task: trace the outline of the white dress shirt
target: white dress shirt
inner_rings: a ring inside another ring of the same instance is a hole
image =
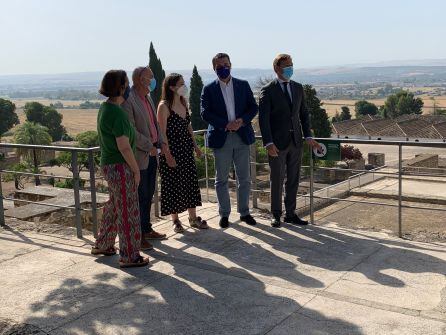
[[[228,121],[231,122],[236,120],[234,93],[234,91],[232,77],[227,84],[219,79],[220,86],[224,100],[225,103],[228,116]]]

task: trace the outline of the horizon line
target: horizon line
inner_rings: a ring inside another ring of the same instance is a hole
[[[370,62],[333,65],[310,66],[306,67],[295,67],[296,70],[314,70],[327,69],[363,67],[401,67],[405,66],[432,67],[446,67],[446,58],[429,58],[427,59],[419,59],[397,60],[379,61],[370,63]],[[0,77],[17,76],[32,76],[55,75],[85,74],[92,73],[103,73],[109,70],[88,70],[84,71],[65,72],[43,73],[22,73],[4,74],[0,74]],[[273,71],[273,68],[249,67],[234,67],[233,70],[241,69],[244,70],[259,70],[264,71],[269,70]],[[445,63],[440,65],[412,64],[395,64],[399,62],[401,63],[420,62],[443,62]],[[195,65],[190,69],[173,69],[171,70],[167,68],[163,70],[169,72],[176,71],[180,72],[191,71]],[[201,68],[197,67],[197,71],[214,71],[210,68]],[[126,70],[124,71],[132,72],[132,70]]]

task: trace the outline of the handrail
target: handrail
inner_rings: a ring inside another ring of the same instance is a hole
[[[0,145],[0,149],[1,147],[10,148],[16,148],[35,149],[53,151],[59,151],[80,152],[98,152],[100,151],[100,147],[92,147],[88,148],[76,147],[54,146],[48,145],[39,145],[25,144],[9,143],[1,142]]]
[[[393,146],[398,147],[398,166],[395,172],[357,169],[348,169],[316,166],[313,155],[310,155],[310,166],[301,166],[310,170],[310,193],[300,197],[310,198],[310,213],[311,221],[314,222],[314,199],[323,199],[335,201],[341,201],[398,207],[398,235],[402,238],[402,208],[414,208],[430,210],[434,208],[402,205],[402,185],[403,175],[414,176],[422,176],[445,177],[440,175],[406,173],[402,164],[402,147],[417,147],[446,148],[446,143],[438,141],[380,140],[343,138],[313,138],[317,141],[329,141],[346,144],[359,144]],[[0,225],[5,225],[3,199],[27,203],[37,203],[42,205],[65,208],[74,209],[78,237],[82,237],[81,211],[92,211],[93,223],[93,230],[96,237],[97,226],[96,181],[94,161],[93,154],[100,152],[100,147],[83,148],[62,146],[18,144],[12,143],[0,143],[0,148],[33,149],[52,151],[63,151],[72,153],[72,159],[71,163],[72,177],[56,176],[36,173],[0,170],[0,173],[12,173],[20,175],[73,179],[75,204],[74,208],[70,206],[65,207],[51,204],[4,197],[2,193],[2,184],[0,178]],[[363,201],[356,201],[332,196],[328,198],[328,192],[333,185],[317,191],[327,190],[327,197],[316,195],[314,188],[314,173],[316,169],[325,170],[342,170],[357,174],[340,183],[349,183],[352,178],[358,177],[361,185],[361,176],[370,173],[381,175],[395,175],[398,179],[398,204],[394,204]],[[80,192],[79,180],[90,181],[90,188],[92,205],[91,209],[81,208],[79,190]],[[200,182],[205,181],[207,198],[209,202],[209,181],[214,180],[209,173],[207,152],[208,148],[206,137],[207,130],[201,130],[193,131],[195,135],[205,135],[204,159],[205,163],[205,177],[200,179]],[[79,153],[88,153],[90,178],[80,178],[77,163]],[[257,151],[255,145],[251,154],[251,166],[252,178],[256,179],[256,166],[269,164],[257,162]],[[258,193],[263,191],[257,187],[257,179],[253,181],[252,194],[253,206],[257,206]],[[255,134],[256,141],[262,139],[261,135]],[[425,168],[425,170],[438,170],[438,168]],[[421,167],[410,167],[415,169]]]

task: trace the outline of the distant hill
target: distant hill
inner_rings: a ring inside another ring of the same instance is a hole
[[[418,85],[428,85],[437,83],[446,84],[446,58],[437,60],[429,60],[396,62],[384,62],[372,64],[362,64],[332,67],[327,67],[300,69],[296,69],[294,79],[300,82],[316,85],[351,84],[358,84],[374,82],[399,83],[414,83]],[[49,91],[65,89],[92,91],[97,92],[99,84],[104,72],[93,72],[58,74],[20,75],[14,75],[0,76],[0,95],[7,95],[12,92]],[[260,77],[267,78],[274,75],[272,69],[257,69],[235,68],[233,72],[233,76],[248,80],[253,87]],[[210,69],[198,70],[203,79],[204,83],[208,83],[216,78],[215,73]],[[172,71],[168,70],[165,72],[180,72],[185,78],[186,82],[190,81],[191,70],[178,70]],[[128,71],[130,77],[131,71]]]

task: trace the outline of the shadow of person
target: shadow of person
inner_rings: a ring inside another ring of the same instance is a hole
[[[181,247],[171,246],[169,242],[165,243],[157,243],[156,248],[164,254],[203,264],[215,263],[217,266],[225,268],[223,264],[211,260],[212,255],[217,256],[222,263],[225,262],[235,264],[237,268],[244,269],[251,273],[262,276],[277,279],[308,288],[322,288],[323,284],[320,280],[300,272],[297,268],[295,264],[284,258],[277,255],[259,244],[250,243],[245,239],[249,236],[239,237],[232,235],[225,230],[217,230],[211,229],[204,232],[195,230],[181,235],[175,235],[174,241],[180,242]],[[183,251],[192,246],[198,249],[196,254]],[[213,254],[209,257],[201,257],[200,253],[205,254]],[[249,234],[249,230],[244,232]]]
[[[307,294],[290,291],[286,292],[280,287],[269,287],[246,272],[242,278],[185,265],[175,264],[175,272],[170,275],[145,268],[130,269],[122,273],[104,271],[84,281],[74,277],[64,279],[58,287],[52,291],[42,300],[31,305],[29,316],[24,323],[35,325],[48,332],[60,334],[223,334],[263,334],[273,329],[285,319],[293,315],[312,314],[313,322],[304,330],[288,329],[287,334],[327,334],[326,324],[346,334],[362,334],[358,326],[344,320],[333,318],[328,318],[318,312],[302,306],[313,297]],[[153,281],[147,281],[147,272],[154,272]]]
[[[394,287],[402,287],[406,285],[404,281],[385,272],[390,269],[410,273],[420,273],[431,272],[446,275],[446,262],[423,251],[432,251],[428,248],[420,249],[402,241],[387,240],[366,236],[358,236],[351,232],[343,232],[314,225],[302,227],[287,224],[278,230],[264,225],[260,227],[265,233],[256,234],[255,238],[270,246],[281,253],[294,256],[296,261],[303,264],[332,271],[344,271],[359,272],[369,279],[383,285]],[[242,225],[233,227],[243,233],[248,234],[250,229]]]

